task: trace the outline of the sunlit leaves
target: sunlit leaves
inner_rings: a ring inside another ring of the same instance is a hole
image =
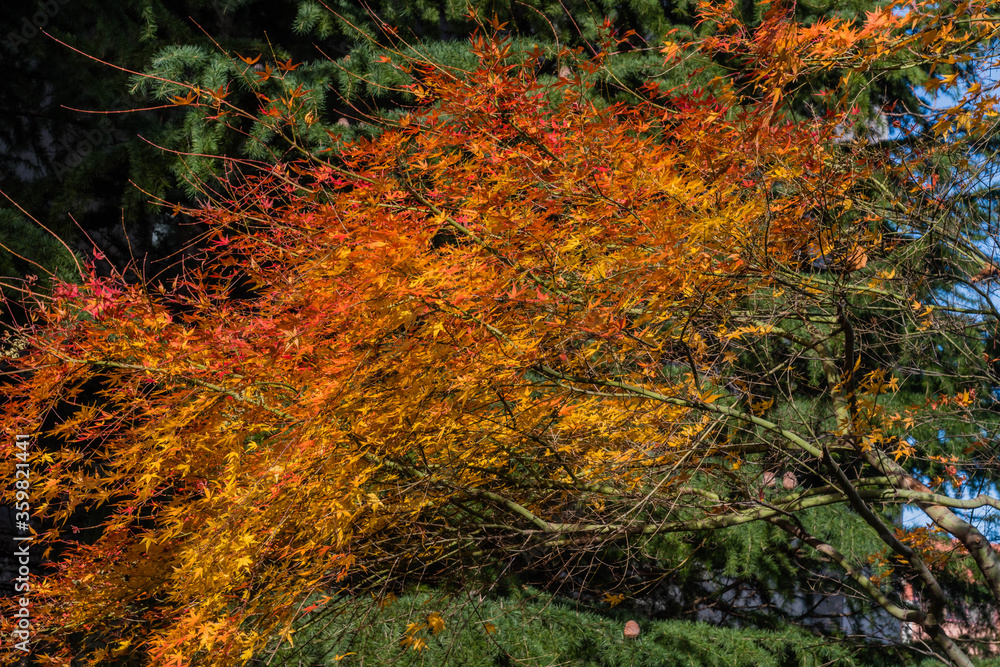
[[[31,349],[19,362],[32,373],[3,406],[9,423],[44,425],[52,463],[38,471],[36,506],[53,528],[38,541],[63,550],[35,597],[38,628],[62,660],[101,665],[107,649],[74,645],[75,633],[96,628],[157,664],[238,664],[272,636],[294,645],[293,619],[317,608],[302,601],[349,578],[356,590],[430,569],[507,560],[529,548],[580,547],[623,536],[718,527],[775,516],[802,507],[794,472],[783,473],[779,509],[763,504],[763,491],[748,492],[743,476],[763,474],[760,451],[818,467],[826,440],[906,460],[914,449],[888,433],[910,417],[891,417],[879,401],[899,390],[896,376],[862,369],[847,351],[844,303],[877,296],[919,333],[935,326],[933,311],[896,284],[868,194],[872,165],[841,150],[849,104],[832,117],[795,121],[781,105],[802,74],[904,56],[934,28],[889,10],[870,15],[859,29],[838,20],[794,28],[775,11],[753,35],[720,7],[704,6],[720,31],[700,46],[748,57],[755,97],[721,81],[709,89],[649,93],[647,102],[598,108],[585,96],[586,77],[565,76],[543,85],[532,61],[498,37],[473,40],[479,66],[468,73],[413,63],[415,108],[380,136],[344,146],[337,160],[280,161],[233,177],[197,214],[210,228],[206,248],[168,289],[97,277],[93,267],[80,288],[58,287],[22,334]],[[312,94],[290,60],[258,70],[260,114],[275,132],[315,120]],[[804,418],[773,378],[809,361],[823,373],[814,386],[833,405]],[[431,612],[410,624],[399,644],[419,652],[448,620]],[[235,114],[225,86],[170,97],[178,105],[202,104]],[[746,357],[765,344],[785,355],[757,374],[744,369]],[[71,529],[80,513],[102,510],[97,526],[80,538]],[[955,43],[939,35],[921,46],[963,45],[980,38],[977,25]],[[964,410],[976,397],[968,390],[940,402]],[[727,486],[727,497],[707,488],[709,479]],[[831,491],[815,504],[846,501]]]

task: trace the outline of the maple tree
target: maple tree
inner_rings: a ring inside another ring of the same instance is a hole
[[[247,125],[235,128],[203,121],[211,109],[175,108],[148,78],[130,81],[128,71],[112,70],[84,53],[122,67],[213,89],[228,84],[236,96],[247,92],[243,74],[247,66],[236,54],[250,54],[263,72],[293,57],[299,66],[293,75],[310,90],[317,125],[346,134],[379,132],[383,118],[411,100],[400,88],[406,76],[379,61],[386,50],[370,38],[376,35],[400,49],[409,44],[436,61],[473,66],[466,38],[475,23],[462,3],[370,1],[248,0],[225,4],[194,1],[130,0],[112,4],[45,1],[14,6],[0,18],[0,43],[9,72],[3,83],[12,102],[3,107],[9,121],[0,129],[9,159],[0,164],[2,190],[16,206],[0,196],[0,227],[6,248],[0,248],[0,269],[7,297],[17,295],[25,275],[38,274],[34,261],[72,281],[75,272],[66,249],[31,220],[32,216],[65,241],[71,251],[85,255],[96,240],[110,264],[122,271],[130,258],[148,254],[147,265],[170,268],[168,258],[197,234],[195,225],[176,225],[167,212],[149,204],[147,193],[189,203],[182,188],[192,170],[213,174],[217,162],[196,154],[258,157],[284,147],[245,141]],[[688,75],[686,68],[663,70],[657,44],[664,33],[709,30],[696,25],[696,3],[661,3],[657,0],[624,0],[604,3],[599,11],[583,0],[472,3],[511,21],[521,42],[538,44],[548,57],[540,65],[552,77],[561,69],[560,45],[597,49],[605,11],[621,34],[633,35],[616,49],[592,92],[614,98],[648,80],[666,75],[676,84]],[[836,13],[858,15],[876,5],[875,0],[840,0],[821,8],[798,2],[793,15],[801,24]],[[864,111],[887,100],[907,99],[906,81],[919,79],[920,68],[903,73],[860,103]],[[765,6],[745,2],[742,11],[753,22]],[[187,152],[185,157],[158,147]],[[714,71],[702,70],[707,81]]]
[[[412,78],[407,88],[421,103],[381,136],[338,143],[336,157],[320,159],[301,147],[315,120],[301,84],[277,96],[254,92],[273,133],[289,141],[293,157],[268,164],[231,160],[227,183],[199,182],[205,205],[184,211],[209,225],[208,247],[169,285],[99,276],[91,262],[78,285],[57,284],[17,335],[25,349],[3,410],[5,434],[39,433],[45,446],[35,458],[31,486],[48,569],[31,584],[41,661],[98,665],[138,655],[150,664],[242,664],[275,636],[294,643],[294,622],[348,587],[353,594],[439,569],[505,561],[525,553],[582,552],[620,542],[637,549],[658,535],[769,522],[840,569],[852,586],[898,620],[915,625],[956,665],[971,662],[942,626],[950,602],[939,581],[946,553],[1000,601],[1000,559],[983,534],[956,510],[1000,505],[995,497],[961,498],[963,479],[995,473],[992,435],[972,428],[954,452],[913,436],[921,421],[945,431],[993,410],[978,387],[997,383],[983,335],[997,323],[990,308],[927,301],[928,258],[946,246],[954,281],[987,295],[992,263],[959,214],[961,182],[936,192],[929,168],[945,159],[970,173],[996,110],[989,86],[971,85],[935,120],[918,153],[883,148],[856,113],[850,76],[825,93],[827,112],[796,120],[783,103],[803,77],[845,68],[897,70],[930,63],[943,69],[974,62],[1000,27],[980,3],[944,7],[929,3],[889,5],[868,15],[862,27],[836,18],[801,27],[777,7],[751,32],[727,2],[701,7],[717,28],[710,37],[663,47],[667,67],[691,53],[725,52],[747,63],[739,86],[725,76],[702,88],[647,86],[643,102],[601,106],[586,93],[603,56],[575,53],[575,74],[544,85],[535,74],[538,53],[520,52],[496,32],[472,40],[479,66],[467,71],[411,56],[385,60]],[[892,358],[932,358],[943,345],[964,362],[959,388],[914,404],[894,397],[916,374]],[[849,509],[882,549],[859,555],[817,526],[816,511],[834,505]],[[229,90],[190,86],[173,103],[208,108],[216,118],[259,118],[229,101]],[[928,530],[905,530],[888,522],[884,508],[914,504],[955,542],[943,553]],[[924,599],[916,608],[901,598],[898,581],[914,582]],[[265,75],[279,78],[296,70],[290,60]],[[77,527],[83,512],[99,517],[91,530]],[[961,84],[957,69],[932,85]]]

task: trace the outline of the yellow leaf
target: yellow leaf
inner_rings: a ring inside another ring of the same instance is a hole
[[[915,449],[906,443],[906,441],[899,439],[897,442],[897,446],[893,453],[895,460],[905,457],[907,458],[915,452]]]
[[[433,634],[436,634],[444,629],[445,625],[442,617],[439,613],[435,612],[429,615],[428,618],[427,624]]]

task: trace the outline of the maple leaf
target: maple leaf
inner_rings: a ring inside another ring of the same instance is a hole
[[[268,62],[263,69],[254,72],[258,78],[258,82],[262,83],[270,79],[274,71]]]
[[[189,91],[188,95],[183,97],[179,96],[175,96],[171,98],[172,104],[180,106],[189,105],[194,103],[198,100],[199,93],[198,89],[194,89]]]

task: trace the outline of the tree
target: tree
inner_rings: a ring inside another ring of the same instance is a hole
[[[270,36],[290,44],[297,3],[208,3],[197,0],[182,3],[142,2],[103,3],[99,2],[32,1],[9,3],[0,21],[0,60],[8,74],[4,79],[4,124],[0,136],[6,158],[0,168],[0,230],[3,236],[0,259],[4,296],[14,298],[5,304],[4,321],[21,318],[17,295],[46,284],[46,280],[25,285],[26,275],[43,276],[52,270],[63,280],[76,278],[74,261],[99,246],[118,270],[138,263],[138,271],[156,276],[164,267],[162,260],[192,240],[192,226],[175,225],[168,212],[148,205],[150,196],[182,197],[171,169],[175,156],[165,154],[156,146],[171,137],[182,120],[172,107],[147,103],[131,93],[127,70],[141,70],[169,44],[212,44],[195,22],[231,48],[242,48],[248,41],[249,23],[271,25]],[[94,59],[112,62],[125,70],[114,71]]]
[[[435,61],[466,67],[475,64],[466,39],[476,22],[463,3],[409,2],[314,2],[310,0],[164,3],[157,0],[117,3],[48,1],[12,4],[0,21],[0,59],[9,74],[2,83],[11,101],[0,107],[9,121],[0,132],[8,159],[0,167],[0,188],[16,205],[1,201],[0,227],[5,237],[26,239],[0,252],[0,275],[7,277],[6,296],[19,293],[24,277],[61,269],[60,278],[72,276],[71,259],[49,233],[29,222],[33,216],[78,254],[88,254],[96,243],[120,273],[132,264],[139,273],[172,277],[170,258],[194,241],[200,231],[194,224],[183,225],[149,201],[161,198],[191,206],[195,192],[184,189],[191,169],[204,178],[222,174],[217,161],[204,157],[221,154],[273,161],[288,148],[268,127],[245,118],[237,125],[206,121],[212,110],[171,105],[171,99],[188,93],[128,76],[130,71],[183,81],[206,90],[228,89],[234,97],[248,93],[247,65],[237,54],[261,55],[253,66],[263,73],[290,59],[298,64],[295,85],[303,84],[315,126],[306,146],[315,152],[331,148],[323,129],[346,135],[376,133],[414,99],[402,89],[407,77],[381,61],[381,55],[412,49]],[[730,57],[691,60],[689,66],[663,71],[657,44],[666,32],[681,41],[711,31],[711,25],[696,26],[695,3],[661,3],[651,0],[605,3],[596,11],[590,2],[479,3],[479,10],[509,21],[520,39],[547,53],[539,67],[552,78],[575,60],[559,55],[560,44],[582,49],[587,56],[607,47],[601,28],[606,15],[625,40],[616,44],[592,91],[597,99],[622,99],[652,78],[668,86],[683,84],[694,69],[704,78],[739,65]],[[873,88],[858,87],[865,114],[891,99],[916,109],[905,83],[923,76],[919,67]],[[870,0],[841,0],[822,8],[799,2],[794,17],[804,24],[835,14],[859,15],[875,6]],[[752,25],[758,21],[765,5],[743,3],[741,12]],[[807,111],[809,95],[795,98],[800,111]],[[94,58],[124,68],[113,71]]]
[[[805,120],[783,104],[802,76],[842,68],[892,71],[975,56],[999,27],[980,5],[916,4],[873,11],[860,29],[841,19],[799,26],[776,8],[748,31],[730,4],[703,8],[717,31],[689,47],[738,55],[749,69],[738,83],[724,77],[702,90],[646,88],[644,101],[599,106],[587,90],[605,63],[601,53],[577,61],[577,74],[544,84],[537,75],[539,52],[522,53],[496,32],[472,40],[478,65],[466,71],[411,56],[385,62],[413,76],[406,89],[423,104],[380,136],[340,142],[334,159],[311,156],[231,172],[227,188],[193,180],[207,204],[187,211],[210,227],[209,248],[169,286],[99,276],[91,263],[79,286],[60,285],[18,333],[28,351],[14,362],[25,379],[10,390],[3,417],[7,435],[37,431],[47,448],[33,462],[31,489],[50,570],[30,591],[49,660],[102,664],[136,654],[151,664],[240,664],[275,634],[290,642],[309,595],[334,588],[359,595],[391,581],[429,580],[454,568],[562,558],[580,563],[597,549],[638,553],[659,536],[764,522],[787,534],[791,550],[813,550],[841,572],[843,581],[896,619],[916,625],[953,663],[970,664],[960,644],[944,630],[943,553],[996,602],[1000,594],[1000,559],[982,533],[953,510],[1000,505],[987,494],[968,501],[955,493],[966,471],[995,473],[987,438],[948,455],[913,436],[912,425],[973,418],[995,408],[968,388],[937,395],[926,405],[900,405],[891,395],[914,379],[911,368],[871,365],[907,354],[916,364],[942,347],[995,386],[983,334],[994,326],[990,310],[920,304],[929,252],[944,243],[968,269],[966,284],[986,269],[981,246],[968,240],[951,204],[925,200],[922,168],[885,153],[855,113],[850,79],[828,91],[830,114]],[[257,105],[245,112],[222,91],[172,81],[178,100],[230,119],[268,120],[274,136],[303,137],[312,130],[300,86],[281,96],[250,87]],[[974,139],[988,132],[993,102],[981,85],[935,123],[941,137],[958,125]],[[955,541],[944,553],[926,531],[904,531],[887,521],[887,511],[914,503]],[[867,531],[867,541],[844,540],[822,523],[833,505]],[[943,464],[952,486],[915,476],[911,461]],[[85,511],[100,517],[94,529],[76,537],[71,521]],[[920,588],[923,604],[909,607],[896,583]],[[963,141],[941,141],[928,147],[958,159]],[[671,67],[680,50],[667,44],[664,62]],[[295,78],[291,61],[271,76]]]
[[[275,664],[321,664],[363,658],[366,663],[404,665],[432,664],[445,666],[490,667],[517,662],[548,667],[565,664],[613,667],[656,667],[681,663],[698,667],[721,665],[775,667],[783,665],[896,665],[906,658],[884,645],[880,651],[862,651],[846,642],[818,642],[813,632],[791,629],[780,631],[722,628],[703,623],[656,621],[641,624],[637,639],[622,635],[631,614],[618,608],[601,614],[581,610],[574,602],[528,589],[518,590],[506,595],[479,600],[421,592],[383,600],[381,605],[363,611],[346,624],[342,614],[330,613],[336,601],[318,599],[318,609],[310,614],[309,623],[295,637],[295,646],[282,645],[274,654],[265,654],[260,661]]]

